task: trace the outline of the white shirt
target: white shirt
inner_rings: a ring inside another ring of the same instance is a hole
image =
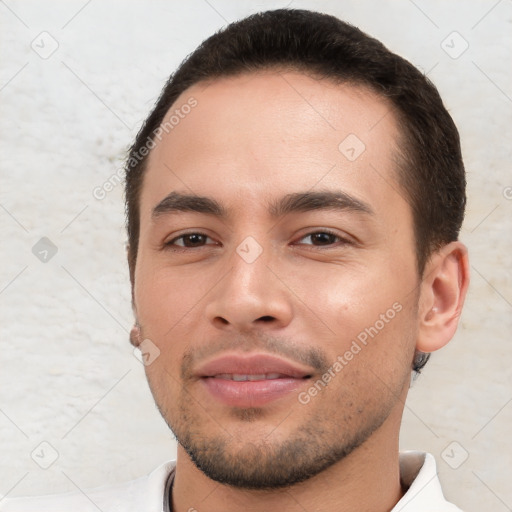
[[[174,477],[175,461],[171,461],[161,465],[147,476],[126,483],[113,486],[106,486],[81,492],[74,492],[66,494],[24,498],[5,498],[0,500],[0,512],[96,512],[100,511],[105,512],[171,512],[168,501],[168,491]],[[390,512],[461,512],[460,509],[446,501],[443,495],[437,473],[435,459],[431,454],[412,451],[400,452],[400,469],[401,481],[409,489]]]

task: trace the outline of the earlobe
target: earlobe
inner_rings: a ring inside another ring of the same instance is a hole
[[[422,282],[419,306],[419,328],[416,349],[422,352],[430,353],[443,347],[451,340],[456,331],[469,283],[469,265],[467,248],[459,241],[448,243],[432,256],[426,266]]]

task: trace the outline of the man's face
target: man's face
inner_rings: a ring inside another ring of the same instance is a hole
[[[135,308],[144,338],[157,346],[161,354],[145,369],[156,403],[184,449],[202,471],[215,480],[242,487],[278,487],[304,480],[333,464],[390,424],[397,430],[408,386],[417,330],[418,281],[411,210],[396,180],[394,155],[397,149],[398,129],[388,103],[363,88],[316,80],[297,73],[267,72],[194,85],[172,106],[171,114],[193,96],[198,104],[160,141],[151,153],[140,199],[141,223],[134,287]],[[200,196],[212,201],[185,199],[181,196]]]

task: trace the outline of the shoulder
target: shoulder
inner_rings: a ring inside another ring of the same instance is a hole
[[[5,498],[0,501],[0,512],[99,512],[127,512],[162,511],[165,485],[175,466],[175,461],[171,461],[161,465],[148,475],[135,480],[112,486],[106,486],[63,494],[37,497],[17,498]]]

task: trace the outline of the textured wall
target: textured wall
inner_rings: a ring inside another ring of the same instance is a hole
[[[63,1],[44,2],[0,0],[0,96],[1,164],[0,211],[2,263],[0,267],[0,494],[23,495],[65,491],[128,479],[145,473],[175,454],[174,439],[153,405],[140,363],[132,354],[127,335],[132,321],[124,245],[122,185],[99,188],[120,170],[124,153],[170,72],[205,37],[228,22],[258,10],[285,6],[289,0],[235,3],[224,0],[179,2]],[[468,175],[469,206],[461,238],[469,246],[472,265],[472,283],[460,329],[452,343],[433,356],[425,372],[412,388],[405,411],[401,447],[431,451],[436,456],[447,496],[469,512],[512,510],[511,469],[512,378],[511,329],[512,176],[510,171],[512,130],[511,32],[512,5],[511,1],[293,1],[290,7],[318,8],[355,23],[424,70],[437,85],[461,132]]]

